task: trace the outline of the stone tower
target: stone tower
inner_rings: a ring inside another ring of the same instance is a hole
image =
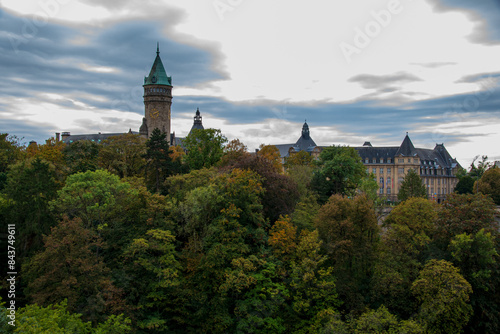
[[[140,134],[145,136],[150,137],[154,129],[157,128],[167,134],[167,138],[170,139],[171,123],[172,84],[172,79],[167,75],[159,55],[159,43],[157,46],[157,55],[150,72],[148,76],[144,78],[144,92],[145,116],[143,119],[143,123],[140,128]]]

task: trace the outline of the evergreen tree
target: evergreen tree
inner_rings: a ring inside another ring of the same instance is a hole
[[[143,156],[147,159],[146,168],[146,182],[149,190],[153,192],[160,192],[162,189],[162,185],[164,181],[169,175],[173,174],[173,167],[174,165],[170,156],[170,150],[169,143],[167,140],[167,134],[160,131],[157,127],[152,132],[151,136],[146,143],[146,154]]]
[[[422,181],[422,180],[415,170],[410,169],[406,175],[403,181],[400,189],[398,195],[398,200],[402,202],[412,197],[418,197],[427,198],[427,192],[425,186]]]

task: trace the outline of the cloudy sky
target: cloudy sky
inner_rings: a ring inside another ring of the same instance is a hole
[[[238,138],[252,150],[260,144],[294,143],[298,138],[306,118],[317,145],[359,145],[368,140],[375,146],[399,146],[407,131],[416,147],[433,148],[436,143],[444,143],[450,153],[466,168],[476,155],[488,155],[490,160],[500,160],[500,0],[360,0],[354,1],[309,0],[163,0],[0,0],[0,131],[42,143],[56,132],[69,131],[73,134],[138,131],[144,112],[142,84],[152,65],[158,40],[164,65],[173,82],[172,128],[180,138],[190,130],[196,108],[200,107],[205,127],[219,128],[229,139]]]

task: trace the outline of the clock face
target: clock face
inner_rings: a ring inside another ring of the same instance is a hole
[[[150,111],[149,115],[152,119],[156,119],[159,115],[159,111],[155,108],[154,108]]]

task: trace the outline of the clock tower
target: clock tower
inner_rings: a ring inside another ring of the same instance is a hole
[[[157,46],[157,54],[149,75],[144,78],[144,93],[145,115],[142,126],[140,128],[140,134],[145,136],[150,137],[154,129],[157,128],[167,134],[167,138],[169,141],[171,137],[170,135],[172,92],[172,82],[171,77],[168,77],[161,60],[159,49],[159,43]]]

